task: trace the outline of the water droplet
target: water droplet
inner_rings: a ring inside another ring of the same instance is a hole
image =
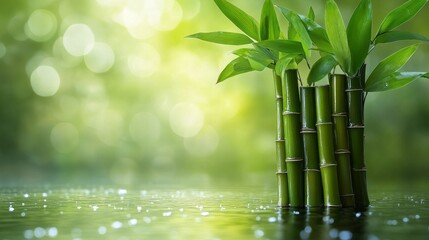
[[[134,218],[132,220],[131,218],[128,222],[129,225],[132,226],[136,225],[138,222],[138,220]]]
[[[137,206],[137,211],[140,212],[142,211],[142,207],[141,206]]]
[[[106,234],[107,230],[107,228],[103,226],[101,226],[98,228],[98,232],[101,236],[102,235]]]
[[[45,229],[40,227],[36,227],[34,231],[34,236],[37,238],[42,238],[46,235],[46,231]]]
[[[409,222],[409,218],[405,217],[401,220],[405,223]]]
[[[9,207],[9,212],[13,212],[15,210],[13,206],[11,204]]]
[[[360,212],[359,212],[355,214],[356,218],[357,218],[361,217],[362,213]]]
[[[94,212],[98,210],[99,207],[97,206],[92,206],[92,208]]]
[[[42,193],[42,197],[47,197],[49,195],[46,193]]]
[[[420,215],[416,214],[418,215],[415,215],[415,219],[420,219]]]
[[[30,195],[26,193],[22,196],[24,196],[24,198],[28,198],[29,196]]]
[[[21,217],[25,217],[26,215],[25,211],[24,213],[23,211],[21,214]]]
[[[48,236],[52,238],[55,238],[58,234],[58,229],[56,227],[52,227],[48,229]]]
[[[269,219],[268,217],[268,222],[273,223],[274,221],[275,223],[277,219],[275,218],[277,217],[270,217]]]
[[[24,238],[28,239],[32,239],[33,237],[33,231],[31,230],[25,230],[24,233]]]

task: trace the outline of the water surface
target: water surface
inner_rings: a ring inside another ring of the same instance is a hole
[[[350,209],[316,209],[308,210],[278,209],[276,205],[276,192],[264,189],[199,189],[179,188],[175,189],[155,188],[130,189],[105,187],[83,188],[44,187],[39,189],[29,188],[4,188],[0,190],[0,239],[176,239],[368,239],[372,240],[383,239],[429,239],[429,222],[428,193],[423,191],[414,191],[397,193],[393,191],[374,191],[371,196],[372,206],[363,212]]]

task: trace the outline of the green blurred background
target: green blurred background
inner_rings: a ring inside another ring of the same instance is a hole
[[[195,184],[234,183],[247,185],[260,184],[275,185],[275,106],[273,85],[270,71],[243,74],[216,86],[217,75],[231,58],[234,47],[211,44],[183,37],[196,32],[222,31],[238,31],[209,0],[17,0],[1,2],[0,12],[0,179],[2,183],[24,183],[47,182],[55,183],[96,182],[119,184],[140,184],[145,183],[168,184],[188,183]],[[366,156],[370,185],[390,181],[414,182],[426,179],[429,166],[429,82],[420,80],[402,89],[368,95],[366,107]],[[273,2],[305,13],[312,4],[319,22],[323,16],[324,1],[291,1],[279,0]],[[406,69],[416,71],[429,71],[429,47],[422,44]],[[400,28],[429,36],[428,20],[429,6],[415,18]],[[374,32],[387,12],[404,2],[400,0],[373,1],[375,14]],[[381,59],[408,43],[383,45],[373,52],[367,62],[370,71]],[[263,0],[230,0],[258,19]],[[347,22],[358,1],[337,1]],[[301,74],[305,77],[309,72],[302,65]]]

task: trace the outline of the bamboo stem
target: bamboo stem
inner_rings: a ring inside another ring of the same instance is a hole
[[[337,166],[334,151],[334,143],[333,128],[331,118],[330,89],[328,85],[316,87],[316,107],[317,125],[316,123],[317,131],[320,165],[324,197],[324,205],[328,207],[342,207],[341,203],[339,191],[337,172]]]
[[[349,145],[347,131],[347,118],[346,95],[345,88],[346,90],[347,77],[343,74],[330,75],[331,96],[332,106],[332,117],[334,125],[335,145],[335,154],[337,165],[339,186],[341,202],[344,207],[355,207],[355,199],[352,185],[351,166]]]
[[[348,128],[350,144],[352,168],[352,173],[353,187],[355,194],[355,199],[356,207],[365,207],[369,206],[369,201],[366,178],[366,168],[364,156],[364,110],[363,106],[364,98],[363,84],[365,77],[365,65],[363,65],[360,70],[357,76],[347,79],[347,91],[346,89],[347,96],[349,120]]]
[[[291,207],[304,207],[304,165],[302,139],[300,134],[301,122],[301,115],[298,85],[298,77],[296,68],[290,70],[286,70],[282,79],[283,93],[283,102],[284,110],[283,114],[284,118],[285,133],[286,151],[286,167],[288,171],[287,178],[288,176],[289,203]]]
[[[275,91],[276,103],[277,126],[276,143],[277,168],[277,172],[278,196],[278,207],[287,207],[289,204],[288,194],[287,177],[287,172],[285,160],[286,159],[285,142],[284,133],[283,110],[283,103],[282,86],[281,77],[276,74],[273,69],[273,75]]]
[[[303,142],[305,166],[305,205],[308,207],[319,207],[323,206],[323,192],[321,180],[321,174],[320,172],[316,128],[315,92],[314,87],[301,87],[301,98],[302,120],[302,124],[301,133],[303,138]]]

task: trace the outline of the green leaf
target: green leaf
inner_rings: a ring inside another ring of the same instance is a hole
[[[273,40],[278,39],[280,34],[280,29],[274,6],[271,0],[265,0],[262,10],[261,15],[260,26],[261,36],[261,40],[269,40],[267,39]]]
[[[250,38],[243,34],[238,33],[226,32],[211,32],[207,33],[198,33],[187,36],[187,38],[194,38],[199,39],[205,41],[222,44],[229,45],[241,45],[253,43],[253,42]]]
[[[242,48],[244,49],[239,49],[233,52],[234,54],[244,58],[248,59],[252,67],[256,70],[261,71],[274,62],[274,60],[268,56],[263,52],[255,49],[249,48]]]
[[[331,55],[327,55],[322,57],[317,61],[316,61],[310,70],[307,80],[309,86],[316,82],[322,79],[338,64],[335,58]]]
[[[417,33],[411,32],[390,31],[389,31],[382,34],[376,37],[375,42],[375,44],[386,43],[387,43],[404,40],[415,40],[422,41],[428,43],[429,43],[429,39],[422,35]]]
[[[226,17],[231,20],[234,24],[246,34],[252,38],[258,41],[260,40],[258,25],[255,19],[239,8],[225,0],[214,0],[216,4]]]
[[[289,10],[281,7],[281,11],[284,16],[285,16],[293,30],[297,33],[298,37],[297,39],[292,39],[300,41],[304,50],[306,58],[310,58],[310,49],[312,45],[312,41],[302,21],[298,15],[292,11]]]
[[[401,49],[381,61],[372,72],[368,78],[365,85],[370,86],[377,83],[379,81],[392,74],[398,70],[404,65],[405,65],[417,49],[417,45],[413,45]]]
[[[307,15],[307,17],[313,21],[315,21],[315,14],[313,9],[310,5],[309,11]]]
[[[217,83],[223,82],[225,80],[234,76],[256,70],[252,68],[252,67],[247,58],[239,57],[229,63],[223,70],[220,74],[218,78]]]
[[[328,37],[333,49],[334,54],[340,66],[345,73],[350,73],[350,52],[347,39],[346,29],[339,9],[337,5],[334,0],[326,0],[325,17],[325,24]]]
[[[254,44],[263,47],[268,48],[273,50],[285,53],[296,54],[300,54],[305,55],[303,48],[301,43],[297,41],[287,40],[265,40],[267,41],[262,41]]]
[[[294,68],[292,65],[291,67],[291,65],[297,56],[296,54],[289,54],[285,56],[284,56],[281,58],[279,60],[276,64],[275,67],[275,71],[277,75],[281,76],[283,71]]]
[[[387,76],[380,80],[369,85],[366,85],[365,90],[367,92],[378,92],[396,89],[404,86],[421,77],[425,77],[429,73],[421,72],[396,72],[392,74]]]
[[[361,0],[360,4],[356,8],[349,22],[347,29],[347,34],[348,44],[350,49],[351,59],[351,64],[350,75],[355,75],[365,61],[371,42],[372,17],[373,19],[371,0]]]
[[[400,6],[390,12],[384,19],[377,34],[377,36],[386,32],[390,31],[411,19],[412,18],[419,12],[428,1],[429,0],[409,0]]]

